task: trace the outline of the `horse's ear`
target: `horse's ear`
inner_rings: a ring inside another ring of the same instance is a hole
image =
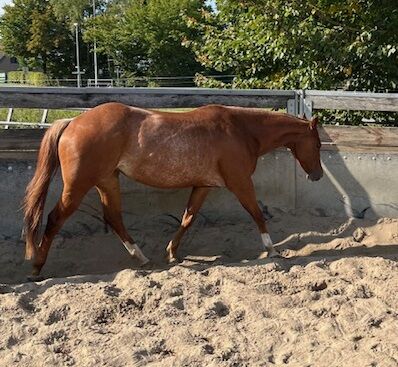
[[[315,116],[311,119],[310,124],[310,128],[311,130],[316,129],[317,125],[318,125],[318,121],[319,121],[317,116]]]

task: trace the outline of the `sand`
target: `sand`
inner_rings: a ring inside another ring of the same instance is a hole
[[[186,238],[180,252],[183,262],[174,266],[167,266],[163,260],[165,246],[177,226],[174,218],[167,216],[144,218],[130,229],[152,262],[141,270],[112,234],[73,235],[64,231],[57,239],[43,273],[44,282],[26,283],[25,278],[30,266],[23,262],[23,244],[14,238],[0,238],[0,334],[0,366],[286,366],[398,366],[398,219],[363,220],[325,217],[320,213],[286,213],[274,211],[268,227],[285,259],[268,259],[261,251],[260,239],[254,225],[250,221],[238,223],[222,219],[214,220],[201,216]]]

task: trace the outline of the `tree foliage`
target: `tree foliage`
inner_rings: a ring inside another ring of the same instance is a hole
[[[187,26],[187,19],[194,19],[199,22],[201,18],[201,11],[204,5],[204,0],[120,0],[111,2],[108,10],[87,24],[85,38],[89,42],[97,41],[99,51],[111,56],[114,61],[126,71],[137,75],[164,76],[193,75],[200,67],[192,50],[184,46],[184,42],[190,39],[199,41],[199,32]]]
[[[83,23],[86,18],[92,14],[92,0],[61,0],[63,1],[55,0],[50,0],[50,4],[54,10],[54,13],[59,20],[64,20],[72,29],[73,23]],[[97,5],[100,1],[96,0]],[[102,0],[99,4],[103,5]]]
[[[233,86],[246,87],[297,88],[329,89],[339,87],[352,90],[389,90],[397,88],[398,80],[398,9],[394,1],[386,0],[373,1],[363,0],[308,0],[304,2],[296,0],[267,0],[247,1],[219,0],[217,4],[218,11],[215,15],[208,13],[204,23],[192,22],[191,26],[205,33],[202,41],[193,42],[197,57],[205,67],[214,68],[220,72],[237,74]]]
[[[4,12],[0,24],[1,41],[3,50],[9,54],[16,57],[21,65],[27,66],[33,69],[37,68],[42,70],[47,74],[51,76],[62,76],[70,67],[74,56],[73,49],[73,38],[64,21],[56,19],[52,6],[45,0],[14,0],[13,6],[4,6]]]
[[[98,46],[100,69],[112,64],[123,70],[125,75],[150,76],[179,76],[206,72],[237,75],[230,84],[198,74],[196,81],[199,86],[252,88],[321,89],[343,88],[350,90],[384,91],[398,89],[398,8],[393,0],[305,0],[217,0],[217,11],[212,11],[205,0],[95,0],[97,12],[94,20],[91,0],[14,0],[13,6],[6,6],[0,24],[2,49],[12,56],[16,56],[22,65],[43,70],[51,77],[58,76],[70,77],[75,65],[75,29],[73,25],[76,21],[83,34],[80,44],[81,64],[87,78],[92,72],[92,46],[95,40]]]

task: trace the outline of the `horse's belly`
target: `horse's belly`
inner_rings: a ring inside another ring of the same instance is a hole
[[[161,156],[153,154],[149,154],[144,156],[124,156],[119,163],[118,167],[120,171],[132,179],[147,185],[162,188],[173,188],[197,186],[211,186],[222,187],[226,185],[218,170],[217,163],[212,160],[205,160],[198,157],[193,158],[179,157],[174,157],[173,155]]]

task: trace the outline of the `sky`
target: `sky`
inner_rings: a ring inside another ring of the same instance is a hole
[[[0,14],[4,13],[3,12],[3,6],[12,2],[12,0],[0,0]]]

